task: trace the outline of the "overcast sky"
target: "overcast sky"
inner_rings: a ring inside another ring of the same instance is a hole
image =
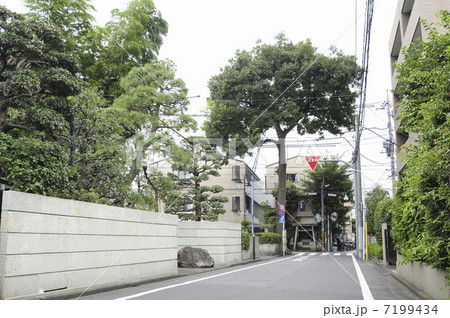
[[[225,1],[197,0],[154,0],[155,5],[169,25],[169,32],[160,51],[160,59],[168,58],[174,61],[177,66],[177,76],[183,79],[188,87],[190,96],[201,95],[191,99],[190,114],[199,114],[205,107],[209,94],[207,83],[211,76],[219,73],[221,68],[233,57],[236,50],[250,50],[259,38],[266,43],[274,43],[274,36],[283,31],[292,42],[305,41],[308,37],[319,50],[326,55],[331,44],[347,54],[355,55],[361,61],[364,19],[365,0],[229,0]],[[387,97],[391,79],[388,45],[397,0],[376,0],[375,5],[371,39],[367,102],[374,105],[366,110],[366,126],[372,128],[382,136],[388,137],[386,110],[379,109]],[[366,176],[366,188],[370,190],[377,182],[386,189],[391,190],[390,172],[385,170],[390,168],[390,163],[385,154],[381,154],[383,138],[367,131],[363,133],[362,154],[370,160],[362,158],[362,169]],[[344,139],[328,139],[317,143],[313,137],[290,134],[288,142],[292,147],[288,149],[288,157],[299,155],[330,155],[343,156],[343,160],[350,160],[352,149],[348,142],[353,143],[352,134],[346,134]],[[115,8],[124,9],[129,1],[123,0],[91,0],[97,11],[93,13],[99,25],[103,25],[110,19],[110,11]],[[277,161],[276,148],[261,149],[256,171],[262,178],[266,165]],[[17,12],[27,12],[18,0],[0,0],[0,3]],[[245,158],[248,164],[253,167],[254,159]],[[201,123],[202,117],[196,117]],[[357,21],[355,30],[355,17]]]

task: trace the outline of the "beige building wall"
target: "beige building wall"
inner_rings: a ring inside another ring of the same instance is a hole
[[[305,178],[305,172],[311,170],[309,165],[305,158],[301,156],[290,158],[286,160],[287,164],[287,173],[288,177],[291,177],[291,181],[298,184]],[[278,172],[277,174],[278,167],[278,163],[274,163],[266,166],[266,187],[269,192],[275,189],[278,185]]]
[[[389,42],[389,52],[391,59],[391,78],[392,89],[396,89],[399,84],[397,80],[396,64],[401,64],[404,60],[404,56],[402,53],[402,48],[407,47],[413,42],[420,38],[427,39],[428,33],[420,23],[420,19],[425,19],[428,24],[436,21],[435,14],[441,9],[450,10],[450,0],[399,0],[397,7]],[[401,123],[395,119],[395,126],[397,149],[397,161],[398,173],[400,174],[405,165],[402,156],[404,152],[403,146],[408,143],[414,143],[418,136],[414,134],[405,134],[401,129]],[[399,114],[399,104],[400,100],[398,96],[394,94],[393,98],[394,104],[394,117],[397,118]],[[445,31],[441,28],[437,27],[438,30]]]
[[[254,188],[255,196],[264,198],[263,202],[267,200],[271,201],[271,196],[265,193],[264,184],[261,185],[259,177],[252,171],[243,160],[229,159],[228,165],[222,167],[219,172],[221,176],[210,176],[209,180],[202,183],[206,186],[219,185],[224,186],[224,191],[218,194],[228,198],[228,202],[224,203],[226,213],[219,216],[218,221],[237,223],[241,223],[245,219],[251,221],[251,215],[250,206],[245,207],[246,197],[251,197],[251,189],[250,182],[252,174],[256,185]],[[167,159],[154,163],[154,167],[166,174],[172,171],[171,165]],[[255,212],[254,223],[256,226],[260,225],[260,215]],[[159,210],[164,212],[164,203],[161,201]],[[255,202],[255,210],[260,210],[259,202]],[[233,209],[233,200],[236,200],[240,203],[234,206],[238,208]],[[249,199],[247,198],[248,205],[250,205]],[[233,168],[235,172],[233,176]]]

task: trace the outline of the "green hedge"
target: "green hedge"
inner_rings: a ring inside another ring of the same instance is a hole
[[[256,236],[259,236],[259,244],[281,244],[282,242],[282,237],[280,234],[274,233],[263,232],[259,233],[255,233]]]
[[[373,243],[375,244],[369,244],[368,246],[369,254],[371,254],[375,256],[378,260],[382,260],[383,258],[383,250],[382,246],[377,243]]]
[[[241,249],[244,250],[248,250],[250,246],[250,234],[248,232],[242,231],[241,234]]]

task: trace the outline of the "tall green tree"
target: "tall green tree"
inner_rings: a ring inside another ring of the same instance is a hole
[[[130,72],[120,83],[124,94],[117,98],[109,111],[112,117],[120,119],[120,123],[124,137],[128,138],[131,146],[134,150],[128,175],[130,185],[142,171],[142,162],[150,148],[154,154],[158,153],[164,155],[173,153],[178,146],[172,136],[196,129],[196,122],[189,116],[184,113],[188,108],[187,90],[183,81],[175,76],[175,67],[173,62],[167,61],[146,64],[142,67],[133,68]]]
[[[220,215],[225,213],[224,203],[228,202],[228,198],[219,194],[225,189],[220,185],[214,185],[208,186],[204,182],[209,180],[210,176],[220,176],[220,168],[228,163],[228,159],[217,150],[215,145],[210,144],[208,139],[199,137],[195,138],[185,138],[186,148],[185,157],[188,160],[174,162],[173,167],[174,171],[178,172],[178,176],[175,177],[181,190],[173,193],[167,202],[165,211],[168,213],[176,214],[182,219],[199,221],[203,220],[216,221]],[[179,173],[181,171],[181,178]]]
[[[29,16],[36,17],[50,21],[60,29],[64,38],[71,48],[72,49],[80,44],[81,39],[91,30],[94,18],[89,11],[94,11],[94,7],[90,2],[90,0],[25,0],[25,5],[30,9]]]
[[[383,200],[389,198],[389,192],[381,188],[381,186],[377,185],[371,191],[366,194],[365,202],[366,210],[367,230],[370,235],[375,235],[377,231],[375,228],[375,213],[378,203]],[[381,241],[378,242],[381,243]]]
[[[258,43],[251,51],[237,51],[234,58],[230,59],[230,64],[224,67],[219,74],[210,78],[209,85],[212,100],[208,109],[209,113],[204,128],[208,137],[221,137],[225,139],[225,146],[232,138],[236,144],[237,155],[242,155],[255,146],[246,141],[254,141],[271,130],[275,130],[277,139],[263,139],[267,142],[274,142],[278,149],[279,161],[278,204],[286,204],[286,151],[285,139],[292,130],[301,135],[326,131],[336,134],[342,133],[343,128],[352,129],[354,121],[354,102],[356,94],[352,89],[357,83],[359,71],[354,58],[333,49],[330,57],[317,52],[309,40],[293,44],[282,33],[276,37],[277,41],[275,45]]]
[[[309,196],[310,201],[312,205],[313,210],[321,211],[321,196],[324,196],[324,215],[329,216],[334,212],[338,213],[338,218],[336,222],[331,222],[332,230],[334,232],[339,228],[345,227],[345,223],[348,219],[347,214],[351,208],[345,204],[344,198],[346,193],[351,200],[352,196],[352,188],[353,184],[349,176],[346,165],[341,165],[337,162],[325,162],[317,165],[314,171],[308,171],[304,180],[302,180],[302,188],[305,194],[314,192],[319,195]],[[328,194],[334,194],[337,196],[332,196]]]
[[[423,262],[433,267],[447,272],[447,285],[450,284],[450,179],[450,63],[450,12],[442,11],[438,14],[439,22],[445,31],[441,33],[433,26],[422,21],[429,34],[428,38],[403,50],[406,59],[398,66],[398,82],[402,83],[396,91],[400,96],[400,118],[403,130],[409,133],[416,133],[418,138],[415,144],[407,144],[404,158],[406,165],[402,171],[400,180],[397,184],[392,209],[392,232],[398,250],[406,262],[413,261]]]
[[[133,67],[142,67],[148,63],[155,62],[163,41],[163,36],[167,35],[168,25],[156,8],[152,0],[133,0],[128,3],[127,9],[121,11],[115,8],[112,12],[112,19],[103,27],[95,27],[85,37],[87,45],[86,52],[82,58],[83,73],[90,82],[95,84],[103,90],[106,96],[111,101],[123,93],[120,84],[121,79],[126,76]]]
[[[55,134],[67,151],[68,157],[66,164],[77,171],[72,178],[73,184],[72,193],[75,195],[86,192],[96,193],[96,200],[108,201],[118,205],[123,203],[130,189],[126,177],[126,152],[125,141],[119,119],[111,116],[107,109],[107,102],[96,89],[88,85],[84,85],[79,95],[68,98],[72,104],[71,111],[66,114],[63,128],[60,132]]]

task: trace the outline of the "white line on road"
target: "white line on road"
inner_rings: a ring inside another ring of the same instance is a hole
[[[329,255],[329,253],[327,252],[323,252],[325,253],[321,253],[321,256]]]
[[[368,285],[357,262],[353,254],[352,253],[352,258],[359,281],[359,285],[360,284],[364,300],[374,300],[374,299],[371,293]]]
[[[334,253],[335,256],[340,256],[342,254],[340,253]]]
[[[238,272],[262,266],[268,265],[282,261],[288,260],[299,256],[297,253],[296,255],[286,258],[284,258],[269,262],[260,264],[231,271],[223,273],[202,278],[177,284],[167,286],[155,289],[124,297],[122,297],[115,300],[126,300],[139,297],[153,293],[173,288],[191,284],[202,281],[214,278],[219,277]]]
[[[317,254],[318,253],[311,253],[308,255],[313,256]]]

